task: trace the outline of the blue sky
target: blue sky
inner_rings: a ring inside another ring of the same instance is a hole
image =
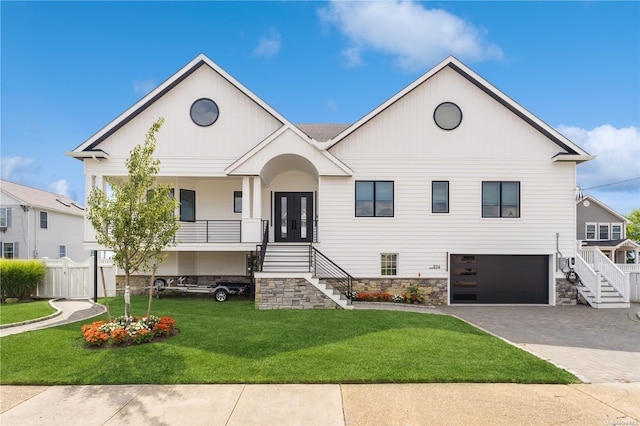
[[[293,123],[353,123],[449,55],[453,55],[534,114],[598,158],[578,167],[578,183],[585,194],[591,194],[623,214],[640,206],[640,2],[393,2],[4,2],[0,2],[1,21],[1,178],[58,193],[84,203],[84,183],[82,162],[64,156],[202,52]]]

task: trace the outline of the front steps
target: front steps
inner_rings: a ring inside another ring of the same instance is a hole
[[[310,277],[306,279],[320,291],[332,300],[339,306],[343,309],[354,309],[354,307],[349,299],[344,295],[327,283],[317,278]]]
[[[595,302],[595,294],[587,287],[583,285],[578,285],[578,293],[584,297],[584,298],[590,306],[600,309],[605,308],[630,308],[630,302],[624,302],[624,298],[620,294],[603,276],[600,285],[601,298],[600,302]]]

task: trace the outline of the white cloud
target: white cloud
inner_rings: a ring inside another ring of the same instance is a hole
[[[267,33],[267,34],[260,37],[258,45],[253,51],[254,55],[263,57],[270,58],[278,54],[282,46],[281,37],[280,33],[274,28],[270,28]]]
[[[144,96],[153,90],[157,85],[155,81],[151,79],[145,80],[139,80],[133,81],[132,85],[133,85],[134,94]]]
[[[69,182],[65,179],[61,179],[48,184],[48,191],[56,194],[63,195],[69,198],[72,198],[69,186]]]
[[[582,164],[577,167],[577,181],[585,195],[592,195],[621,213],[628,213],[635,208],[640,208],[640,178],[640,149],[640,129],[634,126],[619,129],[607,124],[589,130],[571,126],[558,126],[559,131],[588,152],[597,156],[594,160]]]
[[[394,55],[400,67],[407,70],[421,70],[428,67],[450,55],[469,60],[501,59],[503,55],[502,50],[496,45],[486,41],[486,31],[456,16],[441,9],[428,9],[412,1],[403,1],[393,0],[378,2],[346,2],[332,1],[328,7],[319,9],[319,14],[322,21],[333,25],[349,39],[350,44],[342,53],[347,60],[347,66],[355,66],[363,64],[362,53],[369,49]]]
[[[38,173],[40,168],[37,166],[32,158],[16,156],[17,157],[3,157],[1,161],[1,166],[2,170],[1,173],[2,179],[18,183],[21,183],[29,180],[29,178]]]

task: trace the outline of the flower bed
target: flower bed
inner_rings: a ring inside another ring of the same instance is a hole
[[[386,302],[403,303],[416,304],[425,302],[421,291],[417,285],[415,285],[410,287],[409,292],[398,294],[391,294],[387,292],[377,292],[361,293],[353,292],[351,295],[352,300],[356,301],[373,302]]]
[[[175,329],[175,319],[166,316],[160,317],[152,315],[148,317],[133,317],[127,326],[127,318],[124,316],[118,317],[109,322],[102,320],[81,326],[86,346],[99,347],[110,345],[113,346],[119,346],[131,344],[139,344],[151,342],[154,338],[171,336]]]

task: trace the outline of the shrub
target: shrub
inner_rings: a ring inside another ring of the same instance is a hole
[[[21,300],[27,300],[36,289],[45,276],[46,270],[44,263],[40,261],[33,260],[0,259],[0,294],[3,300],[7,298],[17,298]]]

